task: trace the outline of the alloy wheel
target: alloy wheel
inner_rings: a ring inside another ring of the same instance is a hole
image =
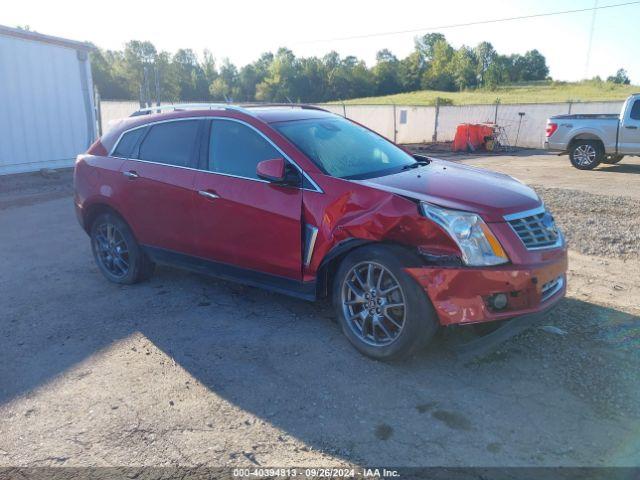
[[[94,247],[101,265],[112,275],[118,278],[126,276],[129,270],[129,250],[123,235],[116,225],[109,223],[103,223],[97,228],[94,240]]]
[[[591,145],[585,144],[579,146],[575,148],[574,153],[574,158],[577,164],[581,166],[588,166],[595,162],[597,155],[596,149]]]
[[[376,347],[389,345],[396,340],[404,328],[406,316],[406,305],[405,296],[401,286],[393,274],[381,264],[367,261],[357,264],[348,272],[343,283],[341,295],[343,313],[349,327],[357,337],[366,343]]]

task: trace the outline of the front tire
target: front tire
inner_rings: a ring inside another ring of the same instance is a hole
[[[404,269],[412,263],[416,263],[409,253],[402,249],[378,245],[372,245],[357,249],[347,255],[338,268],[333,285],[333,300],[343,332],[355,348],[365,355],[378,360],[389,361],[401,359],[415,352],[418,348],[426,346],[437,330],[438,322],[435,311],[423,289]]]
[[[133,284],[148,279],[153,273],[155,265],[140,248],[127,224],[117,215],[110,213],[105,213],[98,216],[92,224],[90,232],[92,249],[95,261],[102,274],[110,281],[120,284]]]
[[[607,164],[616,164],[621,161],[624,157],[624,155],[615,155],[609,154],[611,155],[605,155],[605,157],[602,161],[602,163]]]
[[[590,140],[579,140],[574,142],[569,153],[571,163],[576,168],[582,170],[591,170],[598,166],[604,159],[604,152],[601,144],[598,142]]]

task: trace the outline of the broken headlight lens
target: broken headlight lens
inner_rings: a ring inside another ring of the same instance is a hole
[[[500,243],[479,215],[469,212],[450,210],[427,203],[422,202],[421,207],[423,215],[432,220],[442,227],[456,243],[460,249],[464,263],[470,266],[487,266],[507,263],[509,260]]]

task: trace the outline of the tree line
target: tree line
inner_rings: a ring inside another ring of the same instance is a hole
[[[493,88],[507,83],[545,80],[549,73],[545,57],[535,49],[522,54],[501,55],[486,40],[473,48],[464,45],[457,49],[451,46],[442,34],[430,33],[416,39],[414,51],[401,60],[385,48],[377,53],[375,65],[369,68],[364,61],[354,56],[341,57],[335,50],[321,57],[298,57],[288,48],[280,48],[276,53],[263,53],[256,61],[239,68],[226,59],[218,63],[207,49],[200,59],[192,49],[180,49],[173,54],[158,50],[151,42],[134,40],[127,42],[123,50],[96,50],[92,55],[93,79],[103,99],[155,99],[156,85],[162,101],[224,101],[319,102],[382,95],[421,90],[457,91],[478,88]]]

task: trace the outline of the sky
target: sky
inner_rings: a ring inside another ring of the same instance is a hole
[[[25,0],[2,0],[0,24],[13,27],[26,25],[40,33],[91,42],[105,49],[122,49],[126,41],[133,39],[152,41],[158,49],[174,52],[179,48],[191,48],[199,54],[206,48],[218,59],[228,58],[238,66],[252,62],[263,52],[286,46],[301,56],[321,56],[334,49],[343,56],[354,55],[373,65],[377,50],[387,48],[400,58],[411,53],[416,35],[436,31],[443,33],[455,48],[464,45],[473,46],[484,40],[491,42],[500,54],[522,53],[535,48],[546,56],[552,78],[560,80],[573,81],[598,75],[605,79],[619,68],[626,69],[633,83],[640,84],[640,4],[608,9],[598,10],[595,17],[591,53],[587,62],[593,13],[585,12],[532,19],[446,29],[433,29],[445,25],[623,3],[630,0],[384,0],[281,0],[259,1],[240,0],[208,1],[182,0],[178,1],[112,0],[106,2],[67,0],[47,1]],[[419,29],[415,32],[347,40],[339,40],[344,37]]]

